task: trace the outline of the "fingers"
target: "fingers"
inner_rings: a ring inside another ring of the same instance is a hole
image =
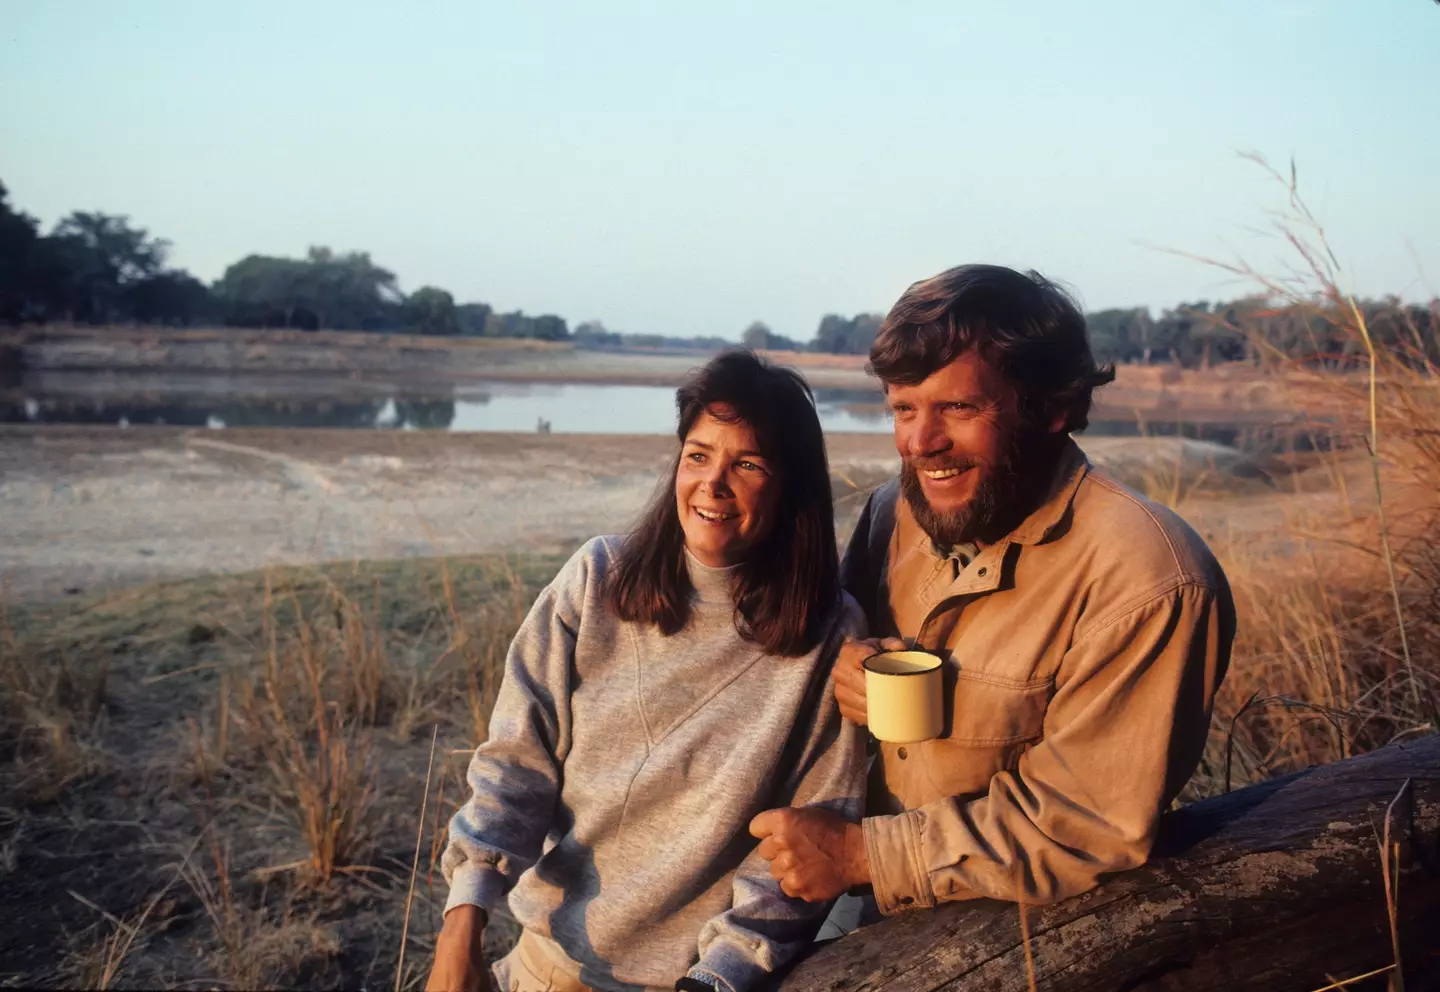
[[[856,725],[865,726],[867,722],[867,709],[865,683],[865,673],[857,662],[853,667],[843,660],[835,665],[831,675],[835,698],[843,717]],[[867,649],[864,656],[868,657],[872,652]]]
[[[866,684],[864,671],[858,668],[837,667],[832,672],[832,681],[838,689],[842,687],[854,693],[864,694]]]
[[[896,637],[883,638],[879,643],[881,650],[888,651],[902,651],[909,650],[909,647],[904,640]]]
[[[783,847],[777,838],[772,835],[765,838],[760,844],[757,849],[760,856],[768,861],[773,861],[776,857],[783,849]]]
[[[752,836],[758,838],[766,838],[775,832],[782,820],[782,810],[772,809],[756,815],[750,822],[749,831]]]
[[[753,837],[764,839],[773,836],[778,840],[783,840],[783,836],[787,828],[793,823],[796,812],[793,808],[783,807],[765,811],[755,816],[750,822],[749,831]]]
[[[858,726],[866,726],[868,718],[866,697],[863,691],[857,693],[848,687],[837,684],[835,688],[835,697],[842,716],[847,720]]]
[[[769,863],[769,870],[771,877],[777,880],[782,880],[795,871],[798,863],[794,853],[785,850]]]
[[[844,667],[859,670],[864,660],[882,649],[879,641],[867,639],[853,639],[847,641],[840,647],[837,658],[836,668]]]

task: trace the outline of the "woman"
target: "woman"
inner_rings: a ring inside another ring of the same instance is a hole
[[[713,988],[741,992],[810,943],[828,907],[787,897],[770,875],[746,829],[752,816],[775,806],[822,805],[857,820],[863,792],[864,746],[859,729],[842,721],[825,680],[843,637],[862,633],[859,609],[840,591],[827,460],[812,396],[800,376],[739,350],[717,356],[677,391],[680,449],[667,484],[627,538],[599,537],[586,544],[541,594],[511,645],[487,740],[475,753],[468,775],[473,794],[452,820],[442,867],[451,887],[429,989],[481,988],[489,977],[479,949],[485,915],[506,898],[524,930],[520,944],[492,970],[500,989]]]

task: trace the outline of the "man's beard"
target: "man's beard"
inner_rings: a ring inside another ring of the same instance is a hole
[[[1043,438],[1030,431],[1021,430],[1015,433],[1000,462],[987,467],[968,457],[957,455],[903,461],[900,475],[901,489],[916,521],[938,548],[949,548],[974,542],[992,543],[1009,531],[1029,508],[1023,497],[1032,495],[1040,468],[1050,460],[1040,455],[1050,447]],[[973,494],[961,507],[943,513],[931,505],[925,494],[919,474],[921,468],[931,471],[953,468],[983,473]]]

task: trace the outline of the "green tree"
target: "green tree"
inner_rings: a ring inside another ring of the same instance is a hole
[[[755,321],[742,333],[741,340],[743,345],[754,350],[795,351],[803,350],[802,346],[797,342],[789,338],[775,333],[763,322]]]
[[[465,336],[484,336],[486,322],[493,309],[486,303],[466,303],[456,307],[456,317],[460,333]]]
[[[619,346],[624,342],[621,334],[607,330],[603,323],[597,320],[588,320],[580,323],[573,331],[572,338],[578,344],[584,347],[594,347]]]
[[[124,306],[126,291],[157,274],[162,269],[170,243],[149,236],[146,230],[130,226],[129,217],[108,215],[100,212],[77,211],[58,222],[47,241],[62,271],[64,306],[73,321],[103,323],[129,318]]]
[[[837,314],[827,314],[822,318],[814,338],[809,347],[811,351],[836,354],[867,354],[881,326],[884,316],[873,313],[861,313],[852,318],[847,318]]]
[[[308,251],[301,274],[300,297],[318,329],[378,329],[394,324],[400,316],[405,296],[399,291],[395,274],[375,264],[367,252],[349,252],[338,255],[326,246],[312,246]]]
[[[34,218],[11,207],[8,202],[8,190],[0,182],[0,322],[13,323],[44,318],[48,301],[41,290],[42,271],[46,266],[42,254],[44,246],[38,234],[38,224]]]
[[[1149,352],[1153,349],[1154,323],[1147,308],[1111,308],[1086,315],[1086,321],[1093,352],[1101,362],[1122,362],[1149,361]]]
[[[134,319],[146,323],[155,323],[173,326],[187,326],[208,321],[217,317],[218,305],[210,289],[192,275],[182,270],[165,270],[145,279],[129,288],[126,294],[126,305]]]
[[[298,260],[252,254],[229,266],[215,286],[215,293],[224,308],[226,322],[242,326],[278,327],[289,328],[295,325],[296,313],[304,303],[302,296],[305,263]]]
[[[227,268],[215,289],[225,308],[227,322],[248,326],[314,329],[352,329],[375,330],[399,324],[404,298],[398,289],[395,274],[375,264],[366,252],[337,254],[322,246],[313,246],[301,260],[252,254]]]
[[[533,336],[541,340],[552,341],[560,341],[567,340],[570,336],[569,330],[565,320],[557,315],[547,314],[533,318],[532,328]]]
[[[453,335],[459,333],[460,328],[453,296],[448,291],[432,286],[426,286],[417,290],[408,297],[405,304],[405,319],[408,326],[419,333],[430,335]]]
[[[741,335],[741,342],[748,348],[755,350],[764,350],[771,347],[770,342],[773,336],[769,326],[762,322],[756,321],[751,323]]]

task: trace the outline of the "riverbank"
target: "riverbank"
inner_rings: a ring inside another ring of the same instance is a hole
[[[590,536],[628,529],[669,465],[674,441],[665,435],[561,435],[360,430],[135,428],[0,425],[0,575],[13,601],[55,598],[192,575],[341,560],[412,558],[481,553],[552,552],[573,547]],[[1141,438],[1086,438],[1081,442],[1097,463],[1165,498],[1224,494],[1224,510],[1198,498],[1194,511],[1201,526],[1254,527],[1259,533],[1274,522],[1275,467],[1204,442]],[[898,461],[889,434],[838,434],[827,437],[840,532],[846,533],[868,490],[897,471]]]

